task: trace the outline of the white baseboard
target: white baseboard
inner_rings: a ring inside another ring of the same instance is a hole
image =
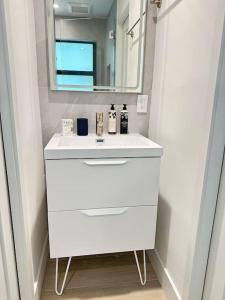
[[[182,300],[182,298],[177,289],[168,271],[165,267],[161,259],[157,250],[152,250],[147,252],[148,256],[155,271],[162,287],[168,299],[169,300]]]
[[[36,279],[34,285],[34,291],[35,299],[38,300],[40,299],[42,290],[42,286],[44,279],[47,263],[49,255],[48,238],[48,233],[45,238],[42,250],[39,267]]]

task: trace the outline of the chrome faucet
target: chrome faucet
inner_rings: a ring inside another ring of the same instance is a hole
[[[98,136],[102,136],[103,134],[103,113],[96,113],[96,135]]]

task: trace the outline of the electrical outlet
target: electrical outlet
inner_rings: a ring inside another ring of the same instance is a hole
[[[148,95],[138,95],[137,104],[137,113],[147,113],[148,109]]]

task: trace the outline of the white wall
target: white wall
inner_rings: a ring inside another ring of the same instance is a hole
[[[144,48],[144,40],[143,38],[145,30],[145,25],[146,19],[144,15],[142,22],[142,33],[140,37],[140,27],[141,23],[138,21],[140,17],[141,5],[143,13],[146,9],[146,1],[134,0],[117,0],[117,24],[116,47],[116,86],[123,86],[124,82],[123,82],[126,77],[126,86],[135,88],[139,89],[142,84],[142,75],[139,75],[141,68],[143,65],[143,55],[141,53]],[[132,31],[134,35],[131,38],[131,35],[127,35],[127,43],[126,50],[124,50],[126,42],[124,42],[126,33],[123,26],[124,22],[128,17],[128,31],[134,26]],[[124,64],[124,59],[128,60],[126,64]]]
[[[11,162],[9,158],[9,151],[7,151],[7,166],[10,179],[10,192],[13,224],[19,276],[21,296],[25,299],[33,300],[38,299],[42,282],[43,271],[45,267],[44,263],[47,253],[47,224],[44,171],[42,139],[38,87],[36,55],[36,49],[34,15],[33,5],[32,1],[22,1],[8,0],[2,2],[2,10],[4,19],[6,46],[8,53],[5,54],[4,62],[7,66],[4,72],[5,77],[1,84],[1,92],[4,86],[5,94],[1,94],[1,107],[4,107],[3,124],[4,129],[3,134],[6,139],[12,134],[18,170],[16,182],[12,182],[11,168]],[[12,190],[18,188],[16,195],[18,198],[16,202]],[[10,111],[4,108],[10,106]],[[10,115],[11,121],[6,120]],[[6,85],[9,90],[6,92]],[[11,133],[10,128],[12,128],[13,134]]]
[[[190,257],[193,251],[198,223],[207,157],[209,137],[211,124],[222,35],[225,7],[225,2],[221,0],[212,1],[208,0],[177,0],[163,1],[163,6],[158,13],[156,37],[155,65],[150,120],[150,137],[164,147],[164,155],[162,160],[158,222],[156,244],[156,252],[162,265],[163,271],[173,285],[176,299],[186,299],[187,287],[192,265]]]
[[[138,77],[139,75],[137,71],[140,62],[139,61],[139,45],[141,41],[140,32],[140,22],[133,28],[134,37],[128,36],[128,56],[127,71],[126,69],[127,75],[127,85],[130,86],[137,86],[138,84]],[[141,1],[133,0],[129,0],[129,30],[133,27],[140,17],[141,5]]]
[[[117,5],[116,1],[114,1],[110,10],[108,17],[106,21],[105,44],[105,52],[104,71],[104,75],[105,79],[104,84],[107,85],[115,86],[115,66],[116,46],[116,40],[114,39],[109,39],[109,32],[112,31],[116,32],[116,23],[117,13],[116,9]],[[107,66],[110,66],[110,74],[107,75]],[[109,83],[107,81],[108,79]]]
[[[140,49],[144,49],[144,38],[143,40],[145,29],[146,17],[145,14],[142,18],[142,25],[140,21],[133,29],[134,38],[128,37],[128,64],[127,77],[128,83],[127,81],[128,86],[137,86],[142,85],[142,81],[143,77],[139,74],[141,69],[143,66],[143,55]],[[140,12],[146,12],[146,1],[141,2],[140,0],[129,0],[129,28],[133,28],[131,27],[137,22],[140,17]],[[139,33],[141,28],[141,34]]]
[[[117,0],[117,16],[116,37],[116,69],[116,75],[115,79],[116,83],[116,86],[122,86],[123,80],[124,75],[123,77],[124,72],[123,67],[124,63],[122,60],[124,51],[124,40],[123,25],[129,14],[129,0]]]

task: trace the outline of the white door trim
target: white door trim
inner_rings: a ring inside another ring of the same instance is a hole
[[[2,132],[4,144],[8,183],[12,218],[15,245],[17,269],[20,294],[22,300],[30,300],[34,299],[33,276],[32,267],[32,261],[30,245],[28,238],[27,225],[24,218],[24,210],[21,192],[18,153],[16,143],[16,134],[12,102],[12,88],[10,78],[9,58],[8,55],[6,31],[6,19],[7,15],[4,1],[0,1],[0,67],[0,108],[2,120]],[[11,298],[10,300],[15,300],[15,298]]]
[[[224,219],[225,213],[225,155],[222,168],[220,184],[218,195],[217,205],[215,217],[211,242],[210,246],[210,250],[208,263],[205,283],[203,297],[204,300],[225,299],[225,289],[224,285],[225,279],[224,259],[225,255],[225,217]]]
[[[20,300],[19,294],[17,273],[16,266],[14,246],[12,228],[10,208],[9,204],[8,191],[7,180],[5,166],[4,151],[3,146],[1,126],[1,119],[0,122],[0,290],[4,300]]]
[[[184,292],[183,300],[198,300],[202,299],[205,278],[208,258],[211,238],[216,207],[218,190],[219,190],[220,177],[223,160],[223,156],[225,141],[225,87],[224,83],[225,77],[225,25],[222,39],[221,50],[217,79],[217,84],[215,94],[215,99],[212,117],[212,122],[208,150],[207,164],[204,181],[200,212],[197,230],[193,227],[193,232],[196,232],[194,241],[194,245],[189,249],[194,249],[189,255],[190,259],[188,260],[187,267],[186,288]]]

